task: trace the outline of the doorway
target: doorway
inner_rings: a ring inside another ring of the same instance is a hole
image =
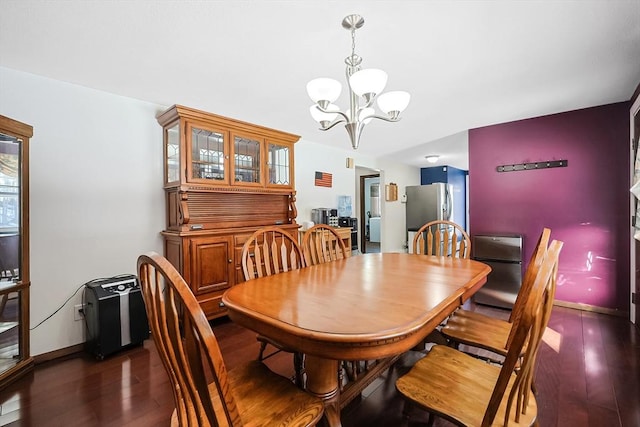
[[[640,330],[640,310],[638,310],[638,299],[640,295],[640,242],[634,236],[638,231],[640,218],[638,214],[640,208],[635,198],[631,195],[631,213],[635,218],[635,226],[632,230],[631,242],[631,268],[630,311],[630,320],[635,323],[636,327]],[[631,161],[632,169],[632,179],[636,179],[640,165],[638,163],[640,157],[638,153],[640,138],[640,96],[636,96],[631,108],[630,127],[630,131],[632,139],[632,157]]]
[[[377,253],[381,252],[381,219],[382,215],[381,210],[382,206],[381,195],[382,193],[380,189],[381,186],[379,173],[370,173],[372,174],[360,175],[360,184],[359,188],[360,200],[360,210],[361,226],[360,233],[361,239],[360,243],[361,253]]]

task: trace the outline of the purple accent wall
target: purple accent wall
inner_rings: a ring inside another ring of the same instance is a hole
[[[556,299],[625,311],[629,310],[630,229],[629,198],[630,174],[629,103],[624,102],[469,130],[469,213],[471,234],[502,233],[515,233],[524,235],[524,268],[528,262],[543,227],[552,228],[551,237],[565,242],[560,258]],[[495,168],[500,165],[568,159],[568,167],[498,173]]]

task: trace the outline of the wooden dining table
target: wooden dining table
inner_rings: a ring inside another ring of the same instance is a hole
[[[438,257],[401,253],[376,253],[353,256],[349,258],[243,282],[227,290],[222,299],[233,321],[305,355],[306,387],[308,392],[323,399],[325,404],[325,421],[330,426],[340,426],[340,390],[337,372],[340,360],[372,360],[392,357],[404,353],[418,344],[458,307],[474,294],[485,282],[490,270],[488,265],[474,260]]]

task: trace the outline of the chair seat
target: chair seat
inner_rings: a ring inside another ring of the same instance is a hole
[[[243,425],[247,427],[252,427],[264,426],[264,420],[271,420],[269,426],[314,426],[322,416],[324,408],[321,400],[293,387],[289,380],[273,372],[260,361],[252,361],[248,363],[228,371],[229,385],[233,393]],[[222,414],[222,404],[217,398],[214,404],[216,413]],[[212,395],[217,395],[216,386],[214,382],[209,385]],[[179,426],[175,410],[171,421],[173,426]],[[228,424],[221,424],[221,426],[228,426]],[[274,420],[283,420],[278,423]],[[222,416],[218,419],[223,420]]]
[[[447,320],[447,324],[441,329],[441,333],[449,340],[460,344],[464,344],[494,352],[502,356],[506,356],[506,351],[505,347],[513,324],[506,321],[485,316],[475,313],[470,313],[463,310],[459,310]]]
[[[506,320],[487,315],[476,311],[467,310],[463,309],[459,309],[452,314],[450,318],[463,318],[470,319],[474,321],[490,322],[501,323],[501,324],[506,323],[510,323],[506,321]]]
[[[410,372],[397,380],[395,388],[414,404],[437,415],[464,426],[480,426],[500,372],[500,367],[484,362],[446,346],[435,345],[427,355],[416,363]],[[516,411],[515,404],[511,411],[509,426],[532,426],[537,416],[537,405],[534,397],[531,393],[525,415],[521,414],[519,422],[515,422],[514,414]],[[516,374],[512,374],[494,422],[493,426],[503,426],[507,403],[507,399],[516,378]]]

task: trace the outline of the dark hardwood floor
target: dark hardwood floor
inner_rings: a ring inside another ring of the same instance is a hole
[[[635,327],[623,318],[555,307],[540,354],[536,379],[540,426],[613,426],[640,427],[640,335]],[[103,361],[98,361],[83,353],[64,359],[37,365],[34,372],[0,392],[0,426],[168,426],[173,404],[169,381],[151,340],[146,340],[143,345],[123,351]],[[418,426],[427,419],[424,413],[415,413],[409,422],[402,417],[402,400],[395,391],[394,381],[421,353],[411,352],[399,360],[396,365],[367,388],[360,399],[351,403],[342,412],[343,426]],[[228,367],[255,357],[258,349],[254,334],[224,319],[212,322]],[[268,363],[273,370],[285,375],[291,375],[291,356],[282,353],[269,359]],[[504,311],[478,306],[479,310],[506,316]],[[438,420],[435,426],[450,426],[445,420]]]

